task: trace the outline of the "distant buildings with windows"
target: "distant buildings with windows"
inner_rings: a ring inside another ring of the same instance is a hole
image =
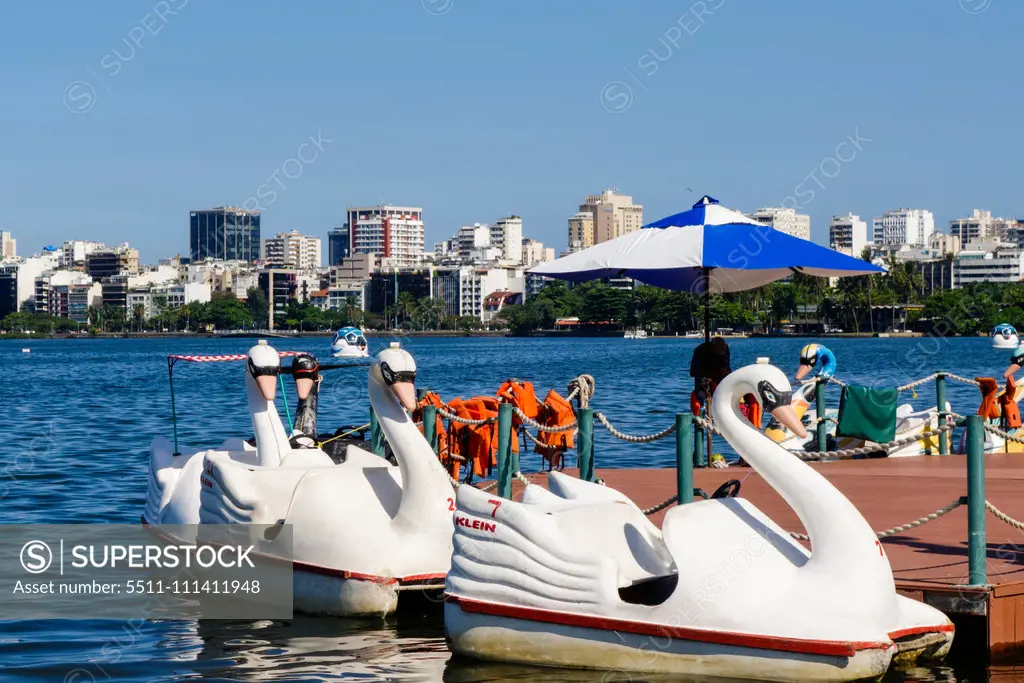
[[[962,245],[966,245],[975,242],[1006,242],[1016,228],[1018,223],[1016,219],[993,217],[991,211],[974,209],[971,217],[952,219],[949,223],[949,234],[958,237]]]
[[[192,263],[207,259],[226,260],[257,261],[260,256],[261,241],[260,224],[261,215],[259,211],[227,206],[221,206],[206,210],[195,210],[190,212],[190,256]]]
[[[885,212],[882,216],[873,217],[872,240],[875,245],[902,245],[925,246],[935,229],[933,214],[929,210],[901,208]]]
[[[631,196],[619,194],[616,189],[606,189],[600,194],[585,197],[576,214],[568,219],[568,251],[575,251],[604,242],[640,229],[643,224],[643,205],[634,204]]]
[[[0,231],[0,261],[7,259],[12,259],[16,257],[16,240],[12,237],[10,232],[4,231]]]
[[[350,231],[346,224],[346,226],[332,228],[328,234],[328,266],[340,265],[344,259],[352,255]]]
[[[859,258],[868,241],[867,223],[851,213],[841,216],[834,216],[831,220],[829,226],[829,245],[831,249]]]
[[[785,233],[806,240],[810,240],[811,233],[810,228],[810,216],[803,214],[799,214],[793,208],[781,207],[764,207],[746,215],[751,219]]]
[[[268,267],[290,267],[302,270],[313,270],[321,267],[322,260],[320,239],[291,230],[285,233],[280,233],[263,241],[262,259]]]
[[[425,234],[422,209],[418,207],[402,207],[381,204],[377,206],[348,208],[346,226],[349,232],[349,245],[352,253],[372,254],[391,265],[400,267],[416,265],[421,262],[424,251]]]

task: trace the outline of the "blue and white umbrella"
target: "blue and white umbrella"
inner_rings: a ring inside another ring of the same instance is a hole
[[[887,272],[883,268],[761,224],[738,212],[723,207],[712,197],[706,195],[690,209],[648,224],[641,229],[532,268],[530,272],[558,279],[577,281],[614,277],[630,277],[658,287],[697,293],[742,291],[782,279],[796,272],[823,277],[843,277]]]

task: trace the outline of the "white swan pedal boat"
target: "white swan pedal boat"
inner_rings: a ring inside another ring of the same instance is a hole
[[[993,348],[1008,349],[1016,349],[1020,342],[1018,334],[1014,326],[1005,323],[996,325],[993,329],[990,335]]]
[[[798,433],[803,431],[789,405],[791,386],[781,370],[764,364],[741,368],[726,377],[713,395],[713,408],[720,429],[739,454],[767,480],[795,510],[809,533],[811,553],[748,501],[734,497],[700,500],[669,509],[659,530],[630,499],[614,489],[550,472],[549,490],[528,485],[520,502],[498,499],[471,487],[458,488],[452,567],[446,580],[445,627],[451,649],[462,656],[537,665],[770,680],[855,680],[882,676],[896,657],[905,662],[944,658],[953,640],[953,625],[939,610],[897,594],[890,564],[876,535],[855,507],[819,473],[781,448],[741,417],[739,397],[754,392],[764,408]]]
[[[396,610],[400,591],[439,589],[450,565],[454,492],[448,475],[406,410],[415,408],[415,361],[395,343],[379,353],[369,371],[369,398],[398,465],[350,444],[344,461],[336,464],[321,448],[294,448],[287,437],[274,402],[280,364],[279,353],[262,341],[248,352],[245,384],[255,437],[255,448],[239,438],[226,440],[218,450],[181,449],[178,456],[169,440],[158,437],[151,445],[149,488],[143,522],[152,525],[237,524],[249,525],[291,524],[295,610],[307,613],[341,616],[382,616]],[[311,391],[312,378],[295,381],[302,399]]]

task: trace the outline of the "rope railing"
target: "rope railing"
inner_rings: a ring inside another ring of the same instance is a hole
[[[963,496],[934,512],[902,525],[899,525],[883,531],[876,532],[876,536],[881,539],[919,527],[927,523],[940,518],[958,508],[968,503],[967,496]],[[798,540],[808,541],[811,539],[805,534],[801,534],[794,532],[789,532],[790,536]]]
[[[676,427],[674,424],[659,432],[647,435],[631,435],[620,431],[614,427],[603,413],[595,411],[594,415],[605,428],[615,437],[621,440],[634,443],[650,443],[667,437],[675,433]]]

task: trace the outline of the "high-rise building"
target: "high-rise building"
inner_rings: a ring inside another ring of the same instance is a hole
[[[129,247],[126,243],[114,248],[92,251],[86,258],[86,272],[95,280],[116,275],[137,275],[139,271],[139,255],[137,250]]]
[[[346,226],[332,228],[328,234],[328,266],[340,265],[344,259],[352,255],[350,229]]]
[[[568,246],[570,251],[574,251],[586,248],[594,245],[594,217],[592,213],[584,212],[581,211],[568,219]]]
[[[829,226],[829,245],[831,249],[859,258],[864,248],[867,244],[867,224],[859,216],[849,213],[845,215],[832,217]]]
[[[235,207],[220,206],[207,210],[190,211],[190,255],[192,263],[208,259],[254,261],[259,260],[261,243],[260,238],[260,211]]]
[[[593,244],[604,242],[639,229],[643,226],[643,205],[634,205],[631,196],[622,195],[611,189],[606,189],[599,195],[587,196],[583,204],[579,205],[579,212],[570,219],[570,238],[569,247],[573,247],[572,233],[575,219],[580,229],[585,229],[585,221],[580,221],[580,214],[588,214],[592,217]],[[581,245],[587,241],[581,236]]]
[[[491,233],[490,226],[478,223],[473,224],[475,225],[461,227],[457,235],[459,257],[465,259],[470,257],[474,251],[482,250],[491,246]]]
[[[421,207],[401,207],[381,204],[373,207],[348,207],[346,225],[350,232],[351,253],[361,253],[374,254],[379,258],[388,260],[389,265],[400,266],[411,266],[419,263],[424,252],[425,233]]]
[[[972,242],[988,242],[992,241],[1003,242],[1011,238],[1011,234],[1017,223],[1016,219],[993,217],[991,211],[974,209],[971,217],[957,218],[950,220],[949,224],[950,228],[949,233],[959,238],[961,245],[966,246]]]
[[[268,267],[290,267],[302,270],[313,270],[321,267],[321,239],[301,234],[294,230],[285,233],[281,233],[265,240],[263,244],[263,252],[262,256]]]
[[[876,246],[889,245],[901,245],[926,246],[930,237],[934,231],[934,216],[930,211],[921,209],[900,209],[887,211],[882,215],[873,219],[872,241]]]
[[[522,246],[522,219],[518,216],[508,216],[497,220],[490,227],[490,245],[501,250],[500,259],[511,264],[521,264],[523,259]]]
[[[554,248],[546,248],[543,243],[531,238],[524,238],[522,241],[523,261],[523,265],[530,268],[540,262],[551,261],[555,260],[555,252]]]
[[[93,252],[108,249],[104,243],[91,241],[77,240],[69,240],[64,242],[59,253],[59,264],[61,268],[69,269],[79,266],[84,266],[87,258]]]
[[[10,258],[12,259],[16,257],[16,240],[12,238],[10,232],[2,231],[4,232],[0,232],[0,262],[6,258]]]
[[[774,229],[805,240],[810,240],[810,216],[796,213],[795,209],[786,207],[763,207],[746,216],[762,224],[770,226]]]

